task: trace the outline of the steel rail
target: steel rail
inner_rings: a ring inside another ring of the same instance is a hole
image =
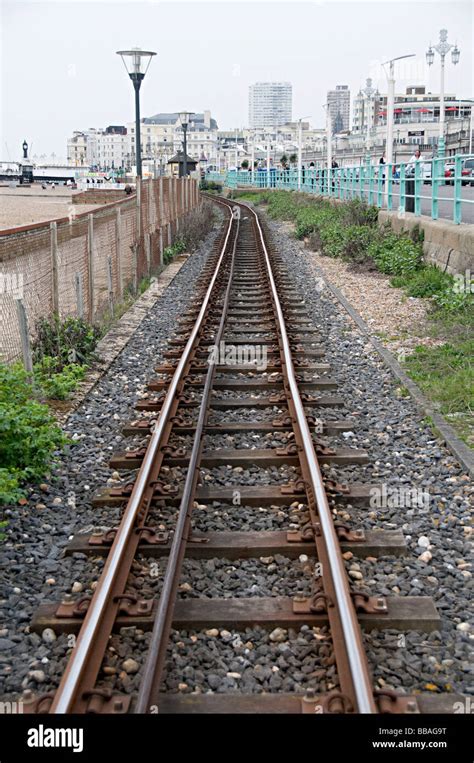
[[[279,326],[288,382],[295,409],[297,424],[299,428],[308,465],[313,492],[316,502],[324,541],[327,553],[345,645],[355,695],[359,713],[369,714],[378,712],[374,701],[373,688],[363,644],[361,631],[351,597],[345,569],[335,528],[311,434],[301,400],[295,375],[291,352],[283,314],[263,233],[258,216],[252,208],[241,202],[244,207],[254,216],[264,254],[274,304]]]
[[[102,573],[87,612],[76,643],[56,692],[49,713],[54,714],[68,713],[76,697],[82,676],[94,649],[95,638],[100,628],[104,612],[113,592],[114,581],[122,565],[126,552],[127,544],[133,531],[150,478],[150,473],[161,444],[162,438],[176,391],[204,318],[217,277],[223,261],[232,228],[233,219],[231,214],[226,235],[216,267],[194,326],[172,378],[154,430],[151,436],[149,444]]]
[[[202,449],[202,439],[209,412],[212,386],[216,371],[215,364],[210,364],[207,373],[187,472],[167,564],[145,665],[143,671],[143,676],[134,710],[135,714],[144,714],[150,712],[153,705],[157,706],[162,672],[174,609],[178,582],[185,552],[195,490],[199,474],[199,465]],[[237,220],[228,280],[219,325],[214,342],[218,347],[223,334],[226,320],[233,275],[235,256],[240,224]]]

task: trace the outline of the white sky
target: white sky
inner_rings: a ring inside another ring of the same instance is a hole
[[[133,87],[115,50],[136,46],[157,51],[141,90],[142,117],[162,111],[210,109],[222,130],[247,125],[249,84],[263,80],[287,80],[293,83],[293,118],[309,116],[312,125],[323,126],[326,91],[338,84],[348,84],[353,95],[370,75],[383,93],[387,91],[381,62],[410,52],[418,55],[397,68],[397,93],[409,84],[425,84],[433,92],[439,92],[439,55],[430,70],[425,64],[425,52],[430,42],[437,43],[440,28],[448,28],[448,41],[459,44],[462,59],[456,68],[448,57],[445,89],[462,97],[473,97],[473,3],[454,0],[351,2],[334,0],[299,2],[260,2],[221,0],[217,2],[139,2],[73,0],[69,2],[31,2],[0,0],[1,26],[0,74],[1,90],[0,160],[19,159],[23,138],[32,144],[32,153],[65,156],[67,137],[76,129],[126,123],[134,118]]]

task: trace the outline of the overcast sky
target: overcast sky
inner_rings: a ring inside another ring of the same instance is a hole
[[[0,160],[19,159],[23,138],[32,144],[32,154],[66,156],[66,139],[75,130],[125,123],[134,119],[133,87],[115,50],[137,46],[157,52],[141,90],[142,117],[162,111],[210,109],[221,129],[246,126],[248,114],[248,86],[255,81],[288,80],[293,84],[293,118],[309,116],[312,125],[323,126],[326,91],[338,84],[348,84],[353,95],[370,75],[383,93],[387,91],[381,63],[392,57],[415,52],[418,56],[397,69],[397,93],[408,84],[425,84],[433,92],[439,92],[439,56],[430,70],[425,64],[425,51],[430,41],[437,42],[440,28],[447,27],[449,42],[457,42],[462,52],[459,66],[453,66],[449,57],[446,69],[446,90],[462,97],[473,97],[473,3],[443,0],[355,2],[324,1],[309,2],[260,2],[220,0],[216,2],[138,2],[73,0],[69,2],[1,1],[1,111]]]

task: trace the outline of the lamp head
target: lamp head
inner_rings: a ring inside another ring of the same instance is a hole
[[[130,50],[118,51],[117,52],[121,57],[127,72],[132,80],[137,81],[141,81],[145,76],[151,62],[152,57],[156,55],[156,53],[151,51],[145,51],[137,47]]]

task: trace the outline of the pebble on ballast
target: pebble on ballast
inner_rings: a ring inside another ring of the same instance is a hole
[[[420,546],[422,548],[428,548],[428,547],[430,544],[429,538],[426,536],[420,536],[420,538],[418,540],[418,546]]]
[[[419,560],[425,563],[429,563],[430,562],[432,558],[432,553],[431,555],[430,551],[426,550],[421,554],[418,557]]]
[[[129,658],[123,662],[122,665],[123,670],[128,674],[132,674],[138,672],[139,668],[139,666],[138,662],[131,658]]]
[[[457,630],[458,630],[465,633],[469,632],[471,630],[471,626],[469,623],[465,622],[461,622],[456,626]]]
[[[357,570],[351,570],[350,569],[349,574],[353,579],[357,580],[361,580],[364,578],[363,577],[362,573]]]
[[[83,585],[81,582],[77,581],[76,580],[73,584],[71,589],[72,593],[78,593],[82,591],[83,589]]]
[[[205,630],[205,635],[209,637],[216,637],[220,634],[219,633],[218,629],[214,628],[213,628],[206,631]]]
[[[31,670],[33,671],[29,671],[28,676],[34,680],[38,683],[42,683],[45,681],[46,677],[44,671],[40,670]]]
[[[45,643],[53,643],[57,638],[56,634],[54,630],[50,628],[45,628],[42,632],[42,638]]]
[[[277,627],[270,633],[269,637],[272,642],[283,642],[287,640],[287,631],[284,629]]]

